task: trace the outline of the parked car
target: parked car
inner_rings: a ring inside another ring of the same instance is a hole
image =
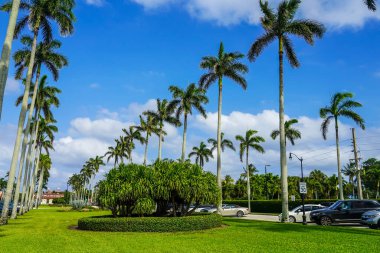
[[[333,223],[361,223],[361,218],[362,214],[368,211],[378,209],[380,208],[380,204],[376,201],[372,200],[341,200],[336,202],[331,206],[327,208],[314,211],[310,212],[310,217],[311,221],[316,223],[320,225],[327,226]]]
[[[298,222],[302,222],[303,220],[303,212],[302,205],[299,206],[289,211],[289,222],[293,223]],[[321,209],[326,208],[325,206],[318,204],[305,204],[305,211],[306,221],[309,222],[310,222],[310,212],[312,211]],[[279,216],[279,220],[280,222],[282,218],[282,214],[280,214]]]
[[[197,207],[194,211],[195,213],[208,212],[208,210],[213,209],[216,207],[212,205],[201,205]],[[193,205],[191,205],[189,211],[190,211],[196,207]]]
[[[367,225],[371,228],[373,229],[380,228],[380,207],[379,209],[366,212],[362,215],[361,220],[362,224]]]
[[[248,208],[237,206],[239,205],[231,205],[223,204],[222,206],[221,215],[224,216],[234,216],[241,217],[245,215],[249,214],[249,212]],[[209,209],[208,212],[212,213],[216,213],[218,212],[217,208],[211,208],[213,209]]]

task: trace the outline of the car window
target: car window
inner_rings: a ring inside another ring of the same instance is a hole
[[[312,210],[312,207],[310,206],[305,206],[305,212],[308,212]]]
[[[313,205],[312,210],[318,210],[324,208],[320,206],[314,206]]]
[[[356,201],[352,203],[352,208],[355,209],[360,209],[365,208],[367,207],[367,203],[363,201]]]
[[[342,201],[340,206],[342,210],[351,210],[352,208],[352,202],[346,201]]]
[[[366,203],[365,209],[366,208],[379,208],[380,206],[380,204],[374,201],[369,201],[367,202]]]

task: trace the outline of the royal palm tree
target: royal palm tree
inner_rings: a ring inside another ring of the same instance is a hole
[[[183,134],[182,151],[181,160],[183,161],[185,160],[186,146],[186,141],[187,125],[188,115],[192,115],[193,111],[193,108],[199,112],[204,118],[207,118],[207,115],[203,105],[204,104],[208,103],[208,99],[203,89],[199,88],[192,82],[186,89],[182,89],[176,86],[170,86],[169,89],[173,96],[173,100],[171,101],[170,106],[174,106],[176,109],[176,116],[178,121],[182,113],[184,115],[183,124]]]
[[[287,167],[286,144],[284,110],[284,93],[283,70],[283,66],[284,50],[292,68],[301,66],[300,65],[294,50],[290,37],[292,35],[302,38],[309,44],[313,45],[315,37],[321,38],[326,30],[323,25],[315,21],[307,19],[295,19],[295,15],[301,2],[300,0],[285,0],[280,3],[276,11],[270,8],[268,2],[260,0],[260,8],[264,15],[261,19],[261,24],[265,31],[264,35],[260,36],[252,45],[248,54],[248,58],[251,62],[256,60],[265,48],[272,42],[278,40],[279,68],[279,118],[280,140],[281,179],[282,195],[282,220],[287,221],[289,216],[288,211],[288,189],[287,178],[288,174]]]
[[[235,52],[236,53],[229,53],[225,52],[223,43],[221,43],[219,49],[218,56],[209,56],[203,57],[199,67],[208,71],[200,77],[199,83],[201,88],[207,90],[214,82],[218,82],[218,111],[217,134],[217,183],[220,190],[220,200],[218,204],[218,209],[221,213],[222,197],[222,186],[221,163],[221,127],[222,105],[223,78],[226,77],[237,83],[239,85],[245,90],[247,87],[247,83],[245,79],[242,75],[248,72],[248,67],[239,61],[245,56],[243,54]]]
[[[332,120],[334,120],[335,124],[336,149],[337,155],[338,178],[339,180],[339,196],[342,201],[344,198],[343,189],[343,185],[341,169],[340,153],[339,136],[339,132],[338,119],[341,117],[345,117],[351,119],[364,130],[365,128],[364,121],[360,115],[353,111],[353,108],[363,107],[361,106],[363,105],[351,99],[354,94],[346,92],[344,93],[337,93],[333,95],[331,100],[330,105],[320,109],[320,116],[323,120],[321,127],[322,134],[325,141],[327,138],[328,127]]]
[[[363,0],[366,5],[367,5],[368,9],[372,11],[376,11],[376,0]]]
[[[108,147],[108,151],[106,152],[104,156],[107,156],[107,164],[113,157],[114,161],[114,166],[115,168],[118,163],[119,165],[119,159],[123,164],[123,157],[125,157],[124,149],[122,146],[124,145],[117,139],[115,139],[116,145],[115,147],[112,146]]]
[[[245,135],[244,137],[240,135],[235,136],[236,140],[240,142],[240,148],[239,152],[240,156],[240,159],[243,163],[243,157],[245,152],[246,165],[247,179],[247,186],[248,204],[248,208],[250,212],[251,210],[250,199],[251,194],[249,169],[249,150],[250,148],[259,152],[259,153],[263,153],[265,152],[264,148],[259,144],[266,141],[263,137],[256,135],[259,131],[252,130],[248,130]]]
[[[292,128],[292,125],[298,123],[298,120],[296,119],[292,119],[288,121],[285,121],[285,138],[286,136],[285,143],[286,146],[286,140],[289,140],[294,147],[295,143],[294,141],[297,139],[301,139],[301,132],[298,130],[294,128]],[[271,134],[271,138],[274,140],[280,135],[280,131],[278,130],[274,130]]]
[[[173,116],[175,109],[172,105],[171,107],[170,104],[166,99],[162,100],[158,99],[156,101],[157,108],[155,112],[150,110],[143,113],[145,115],[152,118],[153,121],[157,122],[159,130],[159,141],[158,156],[158,160],[161,160],[162,152],[162,144],[164,132],[164,124],[167,123],[174,126],[180,126],[180,123],[178,119],[174,116]]]
[[[32,80],[38,36],[41,29],[45,41],[51,41],[53,36],[53,30],[51,26],[51,21],[57,22],[58,27],[61,35],[70,35],[73,31],[73,22],[75,18],[72,10],[74,6],[74,0],[31,0],[29,1],[22,1],[20,5],[20,9],[26,11],[26,16],[22,17],[18,22],[15,29],[14,36],[17,37],[25,27],[31,28],[33,35],[29,64],[27,72],[25,88],[18,124],[18,126],[14,148],[10,169],[10,176],[13,178],[16,172],[17,162],[20,150],[23,127],[25,120],[27,108],[30,86]],[[12,197],[13,179],[10,179],[8,183],[7,189],[4,201],[4,208],[1,215],[2,223],[7,223],[8,214],[7,213],[9,203]],[[13,1],[9,1],[0,7],[1,10],[11,12]],[[33,110],[33,100],[31,109],[29,110]]]
[[[232,141],[226,138],[225,140],[224,136],[224,132],[222,132],[221,135],[221,151],[224,152],[226,148],[228,148],[234,151],[236,151],[235,147],[234,146]],[[217,140],[212,138],[209,138],[208,141],[209,144],[211,144],[211,152],[213,152],[216,148],[217,150]]]
[[[20,4],[20,0],[13,0],[12,3],[12,7],[10,11],[9,21],[8,24],[5,40],[2,49],[0,63],[0,118],[1,120],[2,111],[2,107],[5,89],[6,84],[8,76],[10,58],[12,49],[12,45],[19,9]]]
[[[139,126],[135,126],[135,128],[142,132],[145,132],[146,134],[145,140],[144,141],[145,145],[144,158],[144,163],[142,164],[146,165],[147,159],[147,155],[149,138],[152,134],[156,134],[158,137],[160,132],[161,132],[157,124],[151,116],[147,116],[146,120],[145,121],[141,115],[140,116],[140,124]],[[166,135],[166,133],[167,132],[163,131],[163,135]]]
[[[203,167],[205,162],[208,162],[210,158],[213,158],[212,152],[211,151],[206,145],[204,142],[201,142],[199,147],[193,147],[193,151],[189,153],[188,157],[190,158],[194,156],[195,156],[195,158],[196,164],[202,167]]]
[[[40,167],[39,178],[38,183],[38,187],[37,194],[36,205],[37,209],[39,205],[40,205],[42,193],[42,188],[44,179],[44,175],[46,175],[46,171],[49,171],[52,165],[52,162],[50,156],[45,154],[41,154],[40,159],[40,163],[39,161]]]
[[[140,142],[142,144],[144,144],[145,140],[142,136],[141,133],[141,131],[134,126],[130,126],[128,130],[126,129],[122,129],[125,135],[123,138],[124,138],[124,142],[128,145],[128,156],[131,163],[132,163],[132,152],[135,147],[134,141],[136,140]]]

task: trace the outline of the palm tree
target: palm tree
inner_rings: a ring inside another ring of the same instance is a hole
[[[182,151],[181,160],[184,161],[185,159],[186,138],[187,128],[187,124],[188,114],[192,115],[193,108],[197,110],[204,118],[207,118],[207,115],[203,105],[204,104],[208,103],[208,99],[203,89],[199,88],[193,83],[184,90],[178,87],[174,86],[170,86],[169,89],[173,96],[173,100],[171,101],[170,106],[174,106],[176,109],[176,116],[178,120],[182,114],[184,115],[183,126],[183,136]]]
[[[142,132],[145,132],[146,134],[145,140],[144,141],[145,145],[144,158],[144,163],[142,164],[146,165],[147,160],[147,156],[149,137],[153,134],[157,134],[155,135],[159,136],[160,130],[157,125],[157,124],[153,119],[151,116],[147,116],[146,120],[143,119],[141,115],[140,116],[140,124],[139,126],[135,126],[135,128]],[[163,131],[164,133],[162,134],[166,135],[166,133],[167,132]]]
[[[364,2],[367,6],[369,10],[374,11],[376,11],[376,0],[364,0]]]
[[[53,36],[53,31],[51,25],[51,21],[55,21],[59,28],[60,35],[70,35],[73,31],[73,22],[75,18],[72,12],[74,5],[74,0],[32,0],[30,1],[22,1],[20,5],[20,9],[25,10],[28,14],[19,20],[16,26],[14,34],[16,38],[25,27],[31,27],[33,34],[33,38],[29,63],[26,79],[25,90],[20,113],[17,132],[11,164],[9,171],[11,178],[8,182],[7,190],[4,201],[4,206],[1,217],[3,223],[7,223],[7,212],[10,201],[12,197],[13,179],[16,172],[17,162],[20,150],[22,133],[26,115],[30,85],[32,80],[35,60],[35,56],[38,36],[41,29],[45,41],[51,41]],[[0,7],[1,10],[10,12],[12,9],[12,1],[9,1]],[[33,100],[32,102],[31,110],[33,110]]]
[[[301,133],[300,131],[296,129],[291,127],[293,124],[299,123],[297,119],[292,119],[288,121],[285,121],[285,138],[286,136],[285,143],[286,146],[286,140],[289,140],[294,147],[295,143],[294,140],[299,139],[301,139]],[[280,131],[278,130],[274,130],[271,134],[271,138],[274,140],[280,135]]]
[[[174,126],[180,126],[180,124],[179,120],[175,117],[173,115],[175,108],[169,105],[171,104],[165,99],[161,101],[160,99],[156,99],[157,107],[156,111],[147,111],[143,113],[144,115],[149,116],[151,117],[153,121],[157,122],[159,130],[159,141],[158,156],[158,160],[161,160],[162,152],[162,144],[164,132],[163,127],[164,129],[164,123],[166,123],[170,124]]]
[[[199,147],[193,147],[193,151],[189,153],[188,157],[190,158],[194,156],[196,157],[195,162],[196,160],[196,164],[202,167],[204,166],[204,163],[209,161],[209,158],[213,158],[212,152],[211,151],[206,145],[204,142],[201,142]]]
[[[249,50],[248,57],[251,62],[256,60],[263,50],[273,41],[278,40],[279,68],[279,118],[280,140],[281,179],[282,195],[282,220],[287,221],[289,216],[288,211],[288,188],[287,177],[288,173],[287,169],[286,144],[284,112],[284,93],[283,70],[283,59],[284,50],[292,68],[301,66],[296,55],[291,41],[289,36],[294,35],[304,39],[307,43],[313,45],[315,36],[321,38],[326,30],[323,25],[315,21],[307,19],[303,20],[296,20],[295,15],[301,2],[300,0],[285,0],[280,3],[276,12],[270,8],[267,1],[263,2],[260,0],[260,8],[264,15],[261,19],[261,23],[265,33],[254,42]]]
[[[40,205],[42,193],[42,188],[44,179],[45,171],[47,171],[51,169],[52,163],[50,156],[45,154],[41,154],[40,159],[40,170],[38,184],[38,185],[36,204],[37,209],[39,205]]]
[[[236,151],[235,147],[234,146],[232,141],[228,139],[224,139],[224,134],[222,131],[221,136],[221,151],[224,152],[226,148],[228,148],[234,151]],[[212,138],[209,138],[208,141],[208,143],[212,145],[211,150],[212,153],[216,148],[217,150],[217,140]]]
[[[201,88],[207,90],[214,82],[218,82],[218,111],[217,134],[217,183],[220,190],[220,200],[218,205],[218,209],[221,213],[222,197],[222,186],[221,163],[221,126],[222,104],[222,100],[223,78],[226,77],[232,80],[242,87],[245,90],[247,86],[247,83],[245,79],[242,75],[248,72],[248,67],[239,61],[245,56],[240,53],[225,53],[223,43],[221,43],[219,49],[218,55],[216,57],[212,56],[207,56],[202,58],[200,65],[201,68],[207,70],[207,73],[203,74],[200,79],[199,83]]]
[[[342,172],[345,176],[348,176],[349,180],[349,181],[352,185],[352,191],[353,197],[355,196],[355,192],[354,179],[357,175],[358,172],[354,164],[350,163],[343,167]]]
[[[359,103],[352,100],[354,94],[346,92],[344,93],[338,93],[334,94],[331,100],[330,105],[320,109],[320,116],[323,120],[321,127],[322,134],[325,141],[327,138],[328,127],[332,120],[336,121],[335,122],[335,132],[336,142],[337,162],[338,172],[339,186],[339,195],[341,200],[344,199],[342,178],[340,157],[339,134],[338,117],[345,117],[351,119],[364,130],[365,128],[364,121],[361,116],[351,109],[361,107],[363,106]]]
[[[249,169],[249,149],[251,148],[259,152],[259,153],[263,153],[265,152],[264,148],[260,145],[261,142],[265,142],[264,138],[260,137],[262,136],[257,136],[258,131],[252,130],[248,130],[245,135],[244,137],[240,135],[235,136],[236,140],[240,142],[240,159],[243,163],[243,156],[245,151],[246,161],[246,163],[247,183],[248,207],[249,211],[251,211],[250,198],[251,194]]]
[[[114,158],[114,166],[115,168],[118,163],[119,165],[119,159],[123,164],[123,159],[124,157],[128,157],[128,154],[126,153],[126,149],[124,140],[121,136],[120,139],[121,140],[115,139],[116,145],[115,147],[110,146],[104,156],[109,156],[107,157],[107,161],[108,163],[110,159]]]
[[[124,137],[124,141],[128,147],[128,156],[131,163],[132,163],[132,152],[135,147],[134,140],[136,140],[140,142],[142,144],[144,144],[145,140],[141,135],[141,133],[139,129],[138,129],[134,126],[130,126],[129,129],[130,130],[122,129],[125,135]]]
[[[16,24],[20,4],[20,0],[13,0],[12,3],[12,7],[10,11],[10,13],[8,25],[5,39],[2,50],[0,64],[0,118],[1,120],[2,111],[2,107],[5,89],[6,84],[8,76],[10,58],[12,49],[12,43],[13,41]]]

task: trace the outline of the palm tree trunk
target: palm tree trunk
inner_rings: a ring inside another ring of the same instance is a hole
[[[248,205],[248,209],[250,213],[251,211],[251,196],[250,181],[250,177],[248,161],[249,152],[248,148],[249,148],[247,145],[246,156],[246,166],[247,182],[247,189]]]
[[[343,187],[342,175],[341,170],[340,152],[339,137],[338,120],[336,116],[335,119],[335,125],[336,143],[337,160],[338,174],[339,194],[340,200],[344,200]]]
[[[31,181],[29,189],[29,192],[27,200],[27,211],[28,211],[33,208],[33,203],[35,188],[35,186],[39,164],[41,151],[41,147],[39,147],[39,151],[36,157],[35,164],[35,165],[32,171],[31,177]]]
[[[352,190],[353,194],[353,198],[355,196],[355,192],[354,181],[355,180],[351,179],[352,188],[353,188]]]
[[[18,128],[15,142],[11,164],[9,172],[9,177],[7,185],[7,189],[5,193],[3,208],[1,216],[1,222],[6,224],[8,219],[8,210],[10,201],[11,201],[13,190],[14,179],[17,167],[18,160],[19,156],[21,143],[21,139],[23,134],[23,128],[25,121],[28,104],[29,93],[30,85],[32,78],[33,72],[33,68],[35,57],[37,38],[38,33],[34,31],[34,37],[32,47],[30,62],[28,68],[27,77],[26,81],[24,94],[22,102],[21,110],[18,123]]]
[[[36,73],[35,87],[34,87],[32,99],[31,104],[29,110],[27,124],[24,133],[23,141],[21,151],[21,157],[19,167],[19,171],[18,175],[17,180],[13,203],[14,203],[12,211],[11,218],[12,219],[16,218],[17,214],[17,206],[19,198],[20,187],[22,172],[23,166],[25,159],[25,157],[26,149],[29,137],[30,129],[30,125],[32,120],[38,89],[38,84],[40,73],[40,66],[38,66],[37,75]]]
[[[158,155],[158,161],[162,160],[161,159],[162,151],[162,133],[163,127],[161,124],[159,136],[159,140]]]
[[[289,211],[288,202],[288,184],[287,179],[288,173],[287,166],[287,162],[285,138],[285,131],[284,108],[284,93],[283,70],[283,45],[282,36],[279,39],[279,112],[280,146],[280,154],[281,172],[282,202],[282,222],[287,222],[289,217],[288,209]]]
[[[219,188],[220,192],[219,193],[219,197],[218,210],[220,214],[222,211],[222,185],[221,164],[221,129],[222,99],[222,79],[223,78],[219,77],[219,83],[218,81],[219,86],[218,103],[218,112],[217,133],[217,184]]]
[[[183,135],[182,152],[181,159],[183,163],[185,159],[186,140],[187,124],[187,113],[184,113],[184,122]]]
[[[42,192],[42,188],[44,176],[44,168],[41,168],[40,172],[38,188],[37,193],[35,206],[37,210],[40,204]]]
[[[148,144],[149,136],[147,131],[146,136],[145,142],[146,146],[145,144],[144,159],[144,165],[146,165],[147,159]]]
[[[1,120],[2,111],[2,107],[5,89],[6,84],[8,76],[10,57],[12,47],[12,43],[14,38],[14,33],[18,14],[20,2],[20,0],[13,0],[12,4],[12,8],[10,14],[8,24],[5,40],[3,45],[0,63],[0,118]]]

